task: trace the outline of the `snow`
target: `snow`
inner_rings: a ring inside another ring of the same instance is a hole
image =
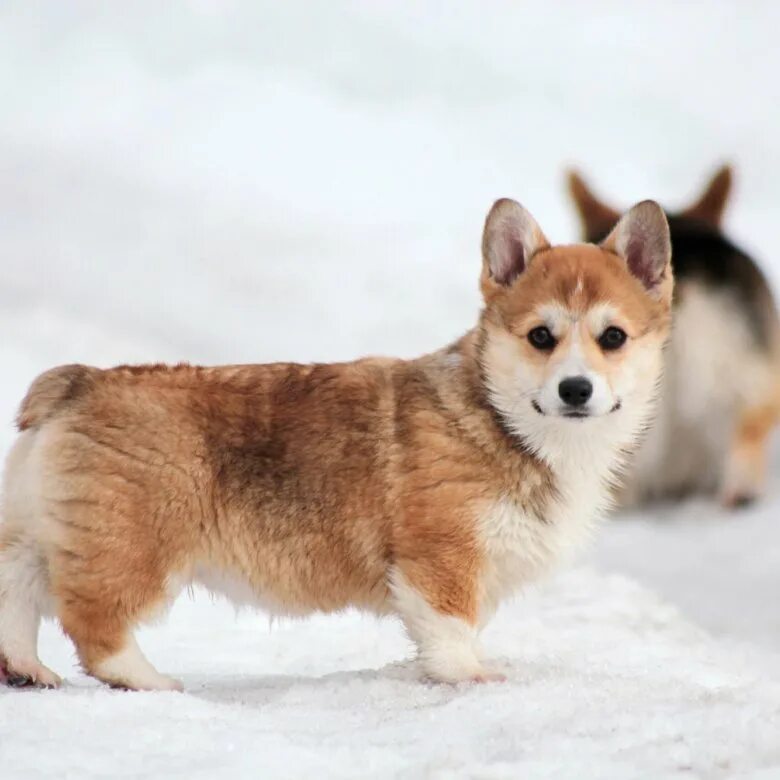
[[[502,194],[520,198],[555,241],[574,239],[577,225],[562,192],[561,168],[576,161],[604,193],[625,204],[652,194],[673,206],[690,196],[716,162],[728,157],[738,165],[738,196],[727,218],[731,233],[763,260],[775,285],[780,283],[774,220],[780,206],[775,130],[780,124],[780,106],[762,86],[780,66],[777,4],[476,3],[222,2],[104,4],[6,1],[0,9],[0,353],[0,455],[13,441],[12,416],[33,375],[63,362],[337,360],[373,352],[411,356],[447,343],[472,322],[477,311],[478,234],[491,201]],[[179,777],[775,777],[780,771],[780,477],[776,455],[768,500],[732,515],[703,499],[634,513],[607,523],[583,561],[503,609],[486,632],[485,647],[510,678],[504,685],[456,688],[422,684],[407,662],[411,650],[396,622],[352,614],[275,623],[198,595],[178,601],[168,621],[141,632],[140,643],[159,668],[184,680],[186,694],[125,694],[100,688],[73,668],[72,648],[53,625],[43,626],[41,656],[70,683],[58,692],[0,691],[0,778]]]
[[[122,777],[319,777],[472,776],[496,778],[535,777],[609,777],[748,776],[779,762],[780,683],[766,680],[753,666],[750,652],[724,652],[703,632],[682,619],[676,609],[625,578],[581,569],[558,577],[555,583],[500,613],[484,637],[497,664],[509,677],[507,684],[457,687],[421,684],[411,664],[398,663],[410,650],[398,624],[354,614],[285,622],[270,629],[265,618],[243,613],[237,616],[222,603],[179,601],[166,625],[145,630],[141,640],[161,667],[184,679],[187,694],[128,694],[99,688],[96,683],[76,677],[66,691],[6,693],[0,755],[5,777],[60,776],[65,765],[79,778]],[[67,670],[71,653],[53,628],[46,635],[47,658]]]

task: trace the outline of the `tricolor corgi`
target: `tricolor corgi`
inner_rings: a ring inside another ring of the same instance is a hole
[[[413,361],[371,358],[340,364],[267,364],[208,368],[155,365],[107,369],[72,364],[52,369],[34,380],[17,416],[20,435],[7,459],[0,531],[0,659],[4,679],[12,685],[56,686],[61,680],[37,658],[37,632],[41,616],[57,617],[87,673],[113,686],[131,689],[180,689],[180,683],[156,671],[137,645],[132,631],[193,582],[282,616],[335,611],[351,606],[401,617],[427,676],[440,682],[483,681],[497,677],[484,666],[477,636],[503,597],[538,576],[584,537],[609,502],[612,480],[652,414],[670,321],[672,281],[668,227],[661,207],[647,200],[630,209],[600,245],[551,246],[528,211],[506,198],[495,203],[485,222],[481,284],[484,306],[475,327],[451,345]]]
[[[769,437],[780,416],[780,323],[770,287],[755,262],[723,234],[720,225],[732,184],[731,168],[721,167],[692,206],[668,216],[674,256],[675,287],[672,334],[664,371],[663,390],[656,421],[638,452],[625,487],[624,503],[648,499],[677,497],[698,492],[717,494],[728,507],[745,505],[763,493]],[[580,215],[586,240],[597,241],[609,233],[621,215],[596,197],[577,173],[569,175],[569,187]]]

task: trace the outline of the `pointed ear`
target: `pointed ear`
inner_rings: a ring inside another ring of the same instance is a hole
[[[681,213],[684,216],[705,222],[715,227],[719,226],[732,189],[733,177],[733,170],[731,166],[725,164],[714,175],[697,201]]]
[[[666,276],[671,260],[671,243],[667,219],[661,207],[654,201],[646,200],[635,205],[623,216],[601,245],[605,249],[614,253],[623,258],[632,274],[641,281],[648,290],[655,291]]]
[[[578,211],[581,221],[583,238],[588,241],[594,242],[604,237],[620,218],[620,213],[599,200],[576,170],[569,170],[567,174],[568,189]]]
[[[483,265],[483,283],[508,286],[524,271],[534,255],[541,249],[548,248],[549,243],[531,214],[518,203],[510,199],[500,199],[494,203],[486,219],[482,243]]]

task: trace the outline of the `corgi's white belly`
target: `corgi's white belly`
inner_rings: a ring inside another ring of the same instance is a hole
[[[236,607],[249,607],[263,611],[273,616],[301,616],[309,613],[305,610],[294,609],[269,593],[258,592],[246,578],[237,573],[210,566],[198,565],[193,572],[191,580],[192,584],[200,585],[214,595],[223,597]]]

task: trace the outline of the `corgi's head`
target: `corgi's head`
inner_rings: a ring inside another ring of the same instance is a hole
[[[490,399],[508,427],[540,455],[551,462],[580,445],[614,455],[614,448],[629,446],[650,417],[662,363],[662,349],[668,334],[672,291],[671,248],[665,214],[655,202],[643,201],[627,212],[600,245],[551,246],[534,218],[520,204],[505,198],[495,203],[487,218],[484,232],[481,286],[485,304],[481,321],[480,360]]]

